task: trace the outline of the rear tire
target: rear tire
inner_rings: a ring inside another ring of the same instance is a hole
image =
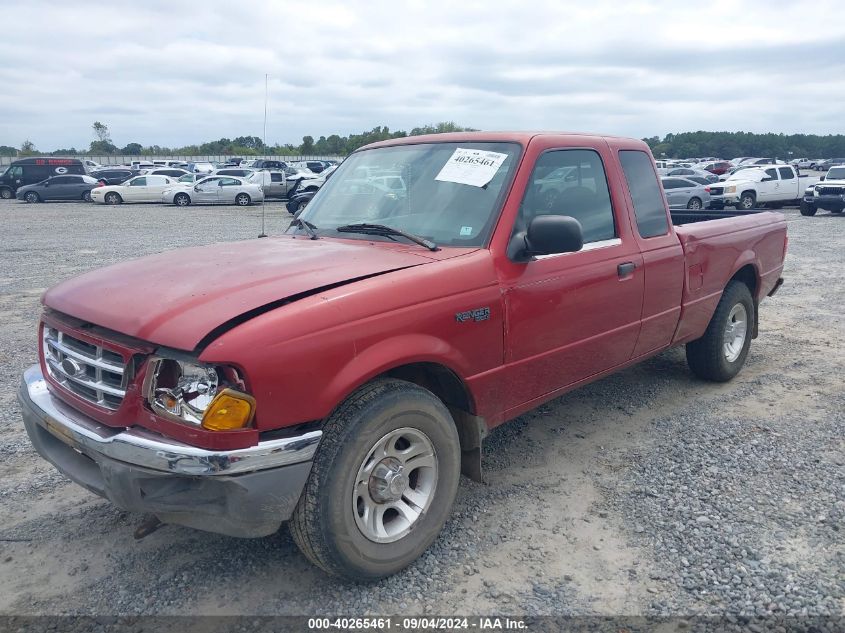
[[[687,209],[692,210],[702,210],[702,202],[698,197],[694,197],[689,200],[687,205]]]
[[[817,213],[817,208],[812,204],[802,201],[800,205],[800,212],[802,216],[813,216]]]
[[[91,194],[89,189],[89,191],[85,191],[82,195],[82,200],[86,202],[91,202],[92,200]]]
[[[744,283],[734,280],[728,283],[706,330],[702,337],[685,345],[688,366],[695,375],[705,380],[716,382],[727,382],[738,374],[745,362],[750,347],[755,307],[749,288]]]
[[[437,537],[450,513],[460,478],[460,443],[453,419],[444,404],[429,391],[409,382],[391,379],[374,381],[361,388],[336,409],[327,420],[310,475],[290,522],[293,539],[308,559],[330,574],[354,580],[376,580],[396,573],[416,560]]]
[[[121,196],[115,192],[111,192],[106,194],[103,201],[107,204],[114,205],[121,204],[123,201]]]
[[[11,199],[15,196],[14,195],[11,189],[7,188],[4,188],[0,189],[0,198],[3,199]]]
[[[24,200],[28,203],[37,203],[41,201],[40,196],[35,192],[27,192],[24,197]]]

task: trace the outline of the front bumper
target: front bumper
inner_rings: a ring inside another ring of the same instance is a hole
[[[818,209],[833,210],[841,210],[845,209],[845,196],[839,195],[819,195],[821,196],[805,197],[809,204],[814,204]]]
[[[238,537],[257,537],[272,534],[291,516],[310,472],[312,460],[322,433],[319,429],[296,436],[264,441],[253,447],[228,451],[211,451],[180,443],[138,427],[121,430],[102,425],[68,406],[49,392],[40,368],[37,364],[25,372],[18,396],[26,430],[37,452],[70,479],[127,511],[154,514],[162,521]]]
[[[736,205],[739,201],[739,195],[735,193],[733,194],[711,194],[711,206],[731,206]]]

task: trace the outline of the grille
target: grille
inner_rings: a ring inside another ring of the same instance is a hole
[[[120,354],[71,336],[55,328],[44,326],[42,346],[46,366],[51,377],[63,387],[81,398],[109,410],[119,409],[125,395],[124,372],[124,360]]]
[[[722,195],[723,193],[723,187],[718,187],[710,186],[710,194],[713,195]]]
[[[837,186],[829,186],[825,187],[818,187],[817,190],[819,195],[841,195],[845,194],[845,187]]]

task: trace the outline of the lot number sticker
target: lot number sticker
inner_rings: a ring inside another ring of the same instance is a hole
[[[481,150],[457,148],[435,178],[438,181],[451,182],[479,187],[483,187],[490,182],[506,158],[507,154]]]

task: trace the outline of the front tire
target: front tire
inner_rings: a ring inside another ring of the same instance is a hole
[[[245,193],[241,193],[236,196],[235,201],[238,206],[247,206],[251,204],[251,199],[249,195]]]
[[[123,201],[121,196],[115,192],[110,192],[104,197],[104,201],[106,204],[113,205],[121,204]]]
[[[24,200],[28,203],[37,203],[41,201],[40,196],[35,192],[27,192],[24,197]]]
[[[191,202],[190,198],[187,194],[183,193],[177,193],[173,201],[176,206],[188,206]]]
[[[687,209],[692,210],[702,210],[702,203],[700,199],[696,197],[694,197],[689,200],[687,205]]]
[[[737,209],[749,211],[754,209],[756,205],[756,194],[750,192],[744,192],[741,194],[739,202],[737,204]]]
[[[457,489],[460,473],[460,443],[453,419],[444,404],[432,393],[412,383],[393,379],[375,381],[364,386],[335,410],[325,424],[322,439],[307,483],[290,522],[290,528],[294,541],[312,562],[330,574],[353,580],[376,580],[396,573],[416,560],[437,537],[450,513]]]
[[[755,306],[749,288],[743,283],[735,280],[728,283],[706,330],[702,337],[685,345],[688,366],[696,376],[705,380],[716,382],[727,382],[738,374],[745,362],[750,347]]]
[[[812,204],[806,202],[802,200],[800,207],[800,212],[802,216],[813,216],[817,213],[817,208]]]

